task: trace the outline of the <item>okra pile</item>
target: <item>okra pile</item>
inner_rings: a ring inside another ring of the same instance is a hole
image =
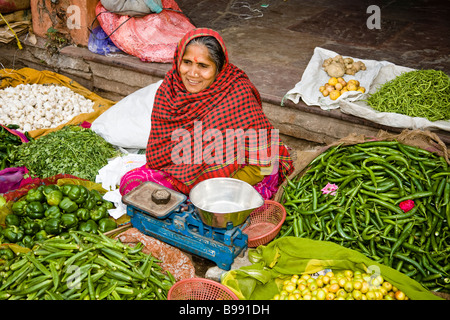
[[[286,182],[281,200],[288,214],[278,237],[282,237],[287,235],[334,242],[363,253],[370,258],[402,272],[434,291],[450,292],[450,168],[444,158],[422,149],[403,144],[396,141],[374,141],[350,146],[338,146],[330,148],[312,161],[304,173]]]
[[[133,247],[99,233],[92,233],[81,231],[69,231],[69,238],[56,237],[41,241],[31,251],[18,255],[13,259],[5,260],[0,266],[0,300],[95,300],[162,300],[167,299],[167,292],[175,281],[174,277],[168,272],[163,271],[158,260],[151,255],[142,252],[143,245],[140,243]]]

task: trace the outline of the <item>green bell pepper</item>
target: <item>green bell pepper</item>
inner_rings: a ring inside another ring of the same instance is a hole
[[[45,197],[42,191],[42,189],[38,188],[34,189],[31,189],[27,192],[26,199],[28,202],[39,201],[39,202],[43,201]]]
[[[25,212],[27,205],[28,207],[28,202],[25,200],[20,200],[15,202],[14,202],[11,208],[12,211],[15,215],[20,216],[24,216],[26,212]]]
[[[93,220],[89,219],[89,220],[81,222],[78,227],[78,230],[81,231],[92,233],[95,233],[98,229],[98,224]]]
[[[61,201],[63,197],[63,193],[59,190],[51,190],[46,196],[46,200],[49,206],[58,206]]]
[[[78,219],[78,220],[83,221],[87,221],[90,217],[90,211],[88,209],[84,208],[80,208],[76,210],[76,215]]]
[[[47,218],[60,218],[62,214],[61,210],[59,206],[51,206],[44,212],[44,216]]]
[[[68,194],[70,191],[72,187],[72,185],[68,184],[69,185],[64,185],[60,187],[60,189],[62,192],[64,196],[68,196]]]
[[[81,206],[86,209],[91,210],[96,207],[96,201],[92,195],[91,197],[90,193],[87,198]]]
[[[33,221],[28,221],[23,224],[23,228],[26,235],[33,235],[37,233],[37,232],[41,230],[41,226],[37,222]]]
[[[81,195],[81,186],[77,185],[72,185],[70,190],[69,191],[67,195],[72,201],[75,201],[79,199]]]
[[[41,202],[37,201],[32,201],[31,203],[30,201],[26,208],[26,216],[27,216],[32,219],[37,219],[42,218],[44,217],[44,213],[45,211],[43,206]]]
[[[42,190],[43,193],[46,197],[51,191],[56,190],[60,190],[60,187],[58,185],[54,184],[49,184],[51,185],[45,185]]]
[[[109,218],[102,218],[98,223],[98,231],[104,233],[108,231],[116,229],[117,225],[116,225],[115,221]]]
[[[47,220],[46,220],[44,225],[44,229],[47,234],[52,235],[57,235],[61,233],[62,229],[61,223],[61,219],[57,218],[51,218]]]
[[[68,197],[63,197],[63,198],[59,204],[60,209],[68,213],[74,212],[78,209],[78,205]]]
[[[39,229],[42,230],[44,228],[45,222],[48,218],[45,218],[45,217],[41,219],[34,219],[30,220],[32,219],[29,220],[32,221],[38,224],[39,225]],[[29,219],[28,217],[27,219]]]
[[[31,249],[34,245],[35,242],[32,236],[30,235],[25,235],[21,242],[22,245],[27,248]]]
[[[94,189],[90,190],[90,195],[92,196],[96,203],[100,205],[102,202],[103,198],[99,191]]]
[[[35,241],[40,241],[44,240],[48,238],[48,236],[47,232],[43,229],[42,229],[36,233],[34,237]]]
[[[14,259],[15,257],[15,253],[7,246],[3,246],[5,247],[0,247],[0,259],[9,260]]]
[[[19,226],[21,222],[21,221],[20,217],[12,213],[5,216],[5,222],[6,226],[14,225]]]
[[[106,208],[108,211],[108,209],[112,209],[114,208],[114,204],[111,202],[107,200],[104,200],[103,198],[101,206]]]
[[[6,204],[6,200],[1,194],[0,196],[0,208],[4,206]]]
[[[5,238],[9,241],[14,243],[19,242],[22,240],[25,235],[23,228],[18,226],[12,225],[14,226],[10,226],[4,229],[3,234]]]
[[[90,211],[90,218],[96,222],[104,218],[108,217],[108,213],[106,208],[101,206],[97,206],[97,207]]]
[[[80,185],[79,187],[78,185],[80,192],[79,197],[73,200],[75,203],[80,204],[84,203],[88,198],[90,195],[89,190],[85,187]],[[70,193],[69,196],[70,198]]]
[[[66,213],[61,216],[61,223],[62,227],[67,229],[72,228],[78,225],[78,220],[76,214],[72,213]]]

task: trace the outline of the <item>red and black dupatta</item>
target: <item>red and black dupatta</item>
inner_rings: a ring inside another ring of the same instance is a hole
[[[229,62],[226,48],[220,35],[211,29],[199,28],[187,33],[180,41],[175,52],[172,68],[166,75],[156,94],[151,118],[152,124],[146,154],[148,167],[169,173],[174,179],[173,184],[180,191],[187,194],[194,185],[203,180],[215,177],[230,177],[246,164],[269,165],[266,158],[259,156],[261,151],[270,156],[273,143],[278,150],[278,162],[281,181],[293,171],[292,161],[286,148],[278,139],[272,142],[271,135],[273,128],[263,112],[259,93],[244,72]],[[185,88],[178,72],[178,68],[186,47],[190,40],[202,36],[214,36],[222,46],[226,59],[224,66],[210,87],[198,93],[189,93]],[[238,130],[248,133],[250,129],[257,131],[264,128],[267,135],[266,142],[257,142],[256,150],[249,137],[245,146],[245,162],[236,158],[237,151],[236,146],[230,149],[230,143],[225,147],[226,135]],[[207,139],[207,134],[212,134],[213,138]],[[232,162],[229,157],[231,151],[233,158]],[[259,151],[256,157],[253,151]],[[183,157],[183,163],[178,162]]]

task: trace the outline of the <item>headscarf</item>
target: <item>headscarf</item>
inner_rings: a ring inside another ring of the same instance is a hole
[[[292,172],[293,168],[289,153],[279,139],[272,143],[271,135],[273,128],[262,110],[261,99],[258,91],[243,71],[229,62],[227,49],[221,36],[215,31],[205,28],[198,28],[189,32],[180,40],[175,51],[171,70],[166,75],[156,94],[151,118],[152,124],[146,152],[147,166],[153,169],[161,170],[170,174],[174,179],[175,187],[180,191],[187,194],[194,185],[203,180],[215,177],[230,177],[246,164],[255,164],[261,166],[270,166],[266,158],[260,156],[261,152],[270,157],[272,144],[279,149],[279,173],[282,179]],[[225,55],[225,63],[212,84],[207,88],[197,93],[189,93],[182,82],[178,69],[188,43],[193,39],[202,36],[213,36],[221,45]],[[252,129],[256,132],[263,128],[267,134],[267,142],[259,142],[254,150],[255,143],[250,143],[251,137],[245,147],[245,161],[237,158],[236,144],[230,149],[230,144],[226,145],[227,130],[239,130],[248,133]],[[207,141],[203,135],[209,133],[214,136],[221,135],[223,141],[219,138]],[[222,159],[212,163],[207,163],[205,154]],[[190,159],[189,164],[179,163],[180,153]],[[223,157],[218,151],[222,147]],[[251,154],[255,155],[255,151],[259,151],[256,158]],[[184,150],[183,154],[178,152]]]

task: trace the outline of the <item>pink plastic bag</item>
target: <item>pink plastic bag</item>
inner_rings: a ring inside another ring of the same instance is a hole
[[[11,167],[0,171],[0,193],[6,193],[6,192],[14,190],[20,187],[21,184],[24,179],[23,176],[29,171],[24,167]]]
[[[104,31],[118,48],[124,52],[137,57],[142,61],[153,62],[168,63],[172,61],[175,49],[178,42],[187,32],[195,28],[183,13],[174,0],[163,0],[162,3],[164,10],[159,13],[152,13],[142,17],[133,17],[111,13],[106,10],[99,1],[96,7],[96,14],[100,25]]]
[[[23,143],[24,143],[28,142],[28,138],[21,132],[17,130],[9,128],[5,125],[0,124],[3,128],[12,134],[18,136]]]

